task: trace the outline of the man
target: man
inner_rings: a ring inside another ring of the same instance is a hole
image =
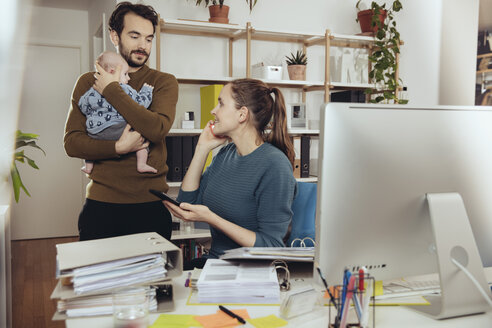
[[[165,179],[168,169],[166,165],[167,152],[165,144],[165,138],[175,118],[175,110],[178,97],[178,85],[174,76],[151,69],[144,64],[148,61],[157,22],[157,15],[153,8],[145,5],[123,2],[118,4],[109,21],[109,27],[111,40],[130,67],[129,74],[130,78],[129,85],[138,91],[146,83],[154,87],[152,101],[148,110],[136,103],[123,91],[118,82],[121,68],[112,73],[107,72],[96,63],[97,72],[88,72],[79,77],[72,94],[71,104],[65,128],[64,146],[68,156],[98,161],[89,177],[91,180],[87,187],[86,201],[80,214],[78,223],[80,240],[103,238],[142,232],[154,231],[169,239],[171,234],[171,215],[159,199],[149,192],[149,188],[166,191],[168,187]],[[120,138],[114,141],[92,139],[87,135],[85,118],[78,105],[80,97],[92,86],[124,117],[128,124]],[[136,169],[136,151],[149,147],[148,164],[157,169],[157,173],[139,173]]]

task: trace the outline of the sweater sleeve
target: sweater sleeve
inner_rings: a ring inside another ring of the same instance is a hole
[[[293,176],[291,167],[283,161],[271,165],[261,179],[255,197],[258,203],[257,220],[258,218],[258,228],[256,232],[256,239],[254,247],[284,247],[283,238],[286,233],[293,214],[291,208],[294,197],[297,190],[297,183]]]
[[[152,103],[148,110],[134,101],[123,91],[118,82],[111,82],[103,91],[103,95],[106,99],[126,120],[132,127],[135,130],[141,134],[147,139],[154,143],[161,142],[166,136],[171,127],[175,117],[176,105],[178,98],[178,84],[176,78],[169,74],[162,74],[156,81],[154,87]]]
[[[94,83],[93,71],[81,76],[76,83],[72,94],[70,106],[65,126],[64,143],[65,150],[68,156],[91,160],[97,160],[115,158],[119,157],[115,149],[115,141],[101,140],[93,139],[87,135],[86,126],[86,118],[80,109],[78,104],[79,100],[84,93],[91,88]]]

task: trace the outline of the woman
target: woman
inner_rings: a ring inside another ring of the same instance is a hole
[[[260,80],[240,79],[232,82],[223,87],[218,100],[218,104],[211,112],[215,117],[215,121],[210,121],[201,134],[195,150],[194,156],[182,183],[178,198],[183,203],[178,207],[166,201],[165,204],[175,216],[186,221],[200,221],[208,223],[211,227],[212,243],[208,258],[218,258],[225,250],[241,247],[279,247],[284,246],[282,239],[286,233],[292,216],[291,205],[296,193],[297,185],[293,173],[294,150],[287,132],[284,100],[279,88],[270,88]],[[221,148],[206,171],[202,174],[207,157],[211,150],[225,143],[228,140],[233,141]],[[272,124],[271,134],[265,131],[270,120]]]

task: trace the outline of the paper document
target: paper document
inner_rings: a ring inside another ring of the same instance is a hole
[[[265,303],[269,304],[274,303],[279,303],[280,297],[280,290],[276,270],[269,262],[232,262],[216,259],[209,259],[204,266],[197,284],[198,290],[198,299],[200,303]]]
[[[314,261],[314,247],[243,247],[235,249],[227,250],[219,259],[257,259],[276,260],[276,259],[289,261],[312,262]]]

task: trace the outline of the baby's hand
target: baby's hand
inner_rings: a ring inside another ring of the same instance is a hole
[[[147,84],[149,83],[144,83],[143,87],[144,86],[146,86],[152,89],[154,88],[154,86]]]

